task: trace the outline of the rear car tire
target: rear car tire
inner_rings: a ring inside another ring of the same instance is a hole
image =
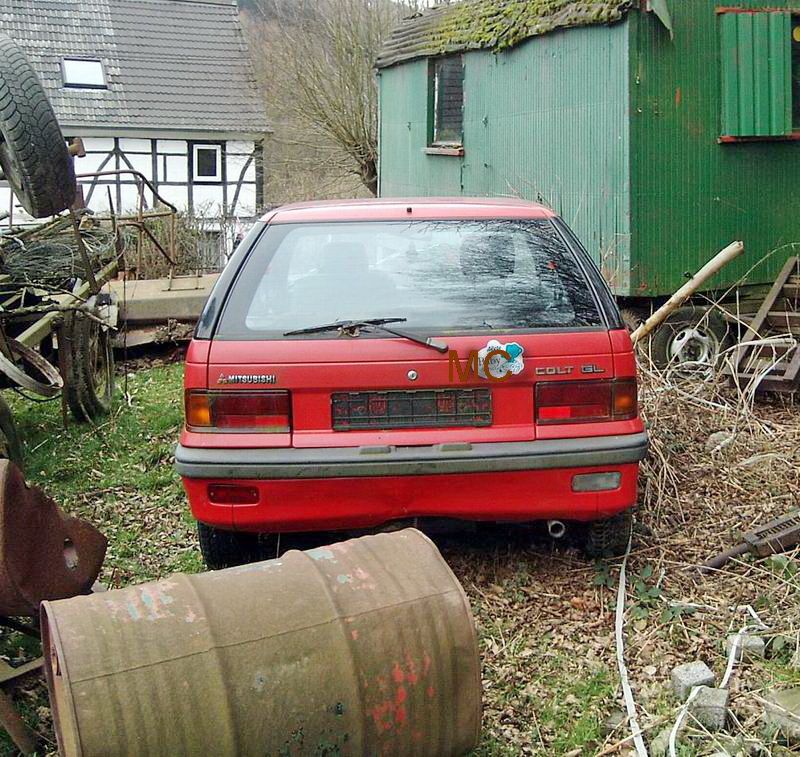
[[[7,36],[0,34],[0,162],[6,178],[20,203],[32,217],[41,218],[57,214],[71,206],[76,196],[76,182],[74,165],[52,107],[34,70],[19,46]]]
[[[243,565],[261,560],[261,545],[257,534],[229,531],[217,528],[198,522],[197,526],[200,548],[203,559],[209,570],[216,570]]]
[[[650,344],[650,350],[653,361],[659,368],[675,367],[689,361],[696,361],[712,368],[719,362],[721,353],[728,347],[731,337],[729,325],[718,311],[705,308],[688,306],[677,309],[653,334]]]
[[[347,537],[334,535],[324,532],[293,533],[281,534],[262,534],[231,531],[220,529],[198,522],[197,527],[201,552],[205,563],[210,570],[222,569],[277,558],[290,550],[299,550],[303,551],[320,547]]]
[[[633,525],[633,511],[629,509],[609,518],[589,523],[585,549],[587,555],[592,558],[617,557],[623,555],[627,549]]]

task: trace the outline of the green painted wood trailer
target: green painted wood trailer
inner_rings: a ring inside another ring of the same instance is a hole
[[[404,20],[387,41],[377,62],[380,91],[380,194],[384,196],[443,195],[516,195],[548,203],[566,219],[598,262],[615,293],[626,302],[641,306],[671,293],[717,251],[735,239],[744,240],[746,253],[708,283],[717,292],[744,280],[751,285],[770,284],[800,241],[797,171],[800,167],[800,0],[473,0],[467,0]]]

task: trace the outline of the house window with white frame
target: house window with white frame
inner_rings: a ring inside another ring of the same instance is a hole
[[[198,182],[218,182],[222,181],[222,150],[221,145],[209,144],[194,144],[192,152],[193,160],[193,179]]]

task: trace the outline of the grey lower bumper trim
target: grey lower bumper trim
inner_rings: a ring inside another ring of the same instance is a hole
[[[393,447],[242,449],[222,449],[190,448],[179,445],[176,450],[176,470],[183,477],[210,479],[292,479],[391,476],[517,471],[583,467],[610,466],[639,462],[646,455],[648,444],[647,432],[635,434],[585,438],[503,443],[449,444],[418,447]]]

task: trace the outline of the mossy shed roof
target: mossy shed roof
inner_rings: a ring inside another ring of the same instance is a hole
[[[454,4],[440,6],[403,20],[392,32],[385,43],[376,62],[378,69],[415,59],[469,50],[486,49],[501,50],[509,48],[531,37],[566,28],[612,23],[621,20],[633,3],[629,0],[464,0]]]

